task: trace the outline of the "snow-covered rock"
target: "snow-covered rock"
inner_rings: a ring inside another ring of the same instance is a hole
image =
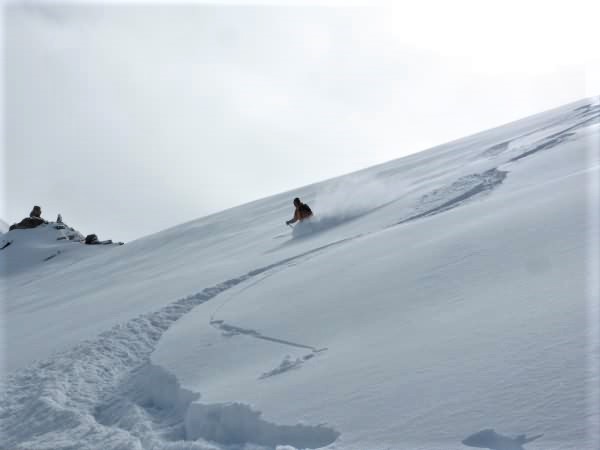
[[[23,271],[27,277],[36,272],[39,277],[43,273],[49,273],[54,274],[61,267],[67,267],[83,259],[103,253],[103,250],[92,249],[82,243],[84,236],[80,232],[66,224],[50,222],[31,229],[15,229],[3,234],[0,239],[1,262],[0,271],[3,275],[13,277]]]

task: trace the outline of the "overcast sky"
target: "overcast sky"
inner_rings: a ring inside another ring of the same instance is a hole
[[[46,218],[53,220],[60,211],[65,221],[85,234],[96,233],[102,239],[130,240],[226,208],[402,156],[600,92],[596,1],[506,1],[490,2],[452,0],[407,2],[410,6],[358,7],[346,2],[330,2],[329,6],[219,5],[128,2],[57,6],[47,3],[14,3],[4,8],[4,144],[2,160],[4,195],[0,202],[0,217],[12,224],[26,216],[34,203],[42,206]]]

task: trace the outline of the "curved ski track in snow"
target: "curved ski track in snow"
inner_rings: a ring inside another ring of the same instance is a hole
[[[457,207],[469,200],[471,200],[478,196],[488,193],[503,183],[509,172],[494,168],[480,174],[472,174],[460,178],[449,186],[439,190],[435,190],[422,197],[420,202],[419,209],[426,209],[422,212],[419,212],[400,221],[396,225],[435,215]]]
[[[228,446],[249,442],[262,445],[288,444],[303,448],[323,447],[335,441],[340,434],[327,426],[279,426],[260,419],[260,414],[241,404],[205,405],[192,404],[200,395],[182,389],[173,375],[150,363],[150,357],[163,334],[179,319],[195,307],[212,299],[227,290],[268,271],[284,267],[348,241],[344,239],[302,253],[254,270],[178,300],[155,312],[142,315],[99,335],[96,339],[83,342],[72,349],[9,375],[2,386],[0,418],[0,431],[4,446],[24,448],[79,449],[216,449],[214,443],[208,444],[203,438]],[[200,439],[193,442],[187,439]]]
[[[210,316],[209,325],[222,332],[222,335],[226,337],[241,336],[247,336],[251,338],[258,339],[286,346],[310,350],[310,353],[298,359],[291,365],[286,357],[278,367],[268,372],[262,374],[258,379],[262,379],[282,373],[293,368],[299,368],[302,364],[318,354],[327,350],[327,348],[318,348],[314,346],[302,343],[294,342],[279,338],[265,335],[256,330],[227,324],[224,320],[218,319],[217,314],[234,301],[239,294],[255,286],[266,279],[277,273],[276,269],[264,274],[263,278],[259,278],[248,284],[238,292],[218,305]],[[358,235],[352,239],[358,238]],[[279,270],[283,269],[280,266]]]

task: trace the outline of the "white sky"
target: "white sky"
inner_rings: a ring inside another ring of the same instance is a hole
[[[48,220],[61,213],[65,221],[86,234],[94,232],[102,239],[129,240],[235,205],[396,158],[600,92],[600,61],[597,43],[598,1],[408,1],[370,7],[344,2],[311,2],[310,6],[241,2],[234,5],[178,4],[137,2],[54,5],[48,2],[13,3],[4,8],[4,144],[2,161],[5,192],[0,202],[0,216],[11,224],[26,216],[34,204],[41,205]]]

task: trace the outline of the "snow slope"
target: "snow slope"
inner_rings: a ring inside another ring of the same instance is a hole
[[[527,445],[527,449],[598,449],[598,298],[593,285],[597,263],[600,103],[595,97],[357,173],[298,189],[194,221],[116,248],[75,247],[46,261],[40,259],[43,243],[54,248],[58,241],[32,237],[31,230],[15,230],[2,237],[14,242],[2,252],[6,350],[0,416],[2,445],[19,448],[214,449],[293,447],[351,449],[460,449],[492,433],[472,434],[489,427],[506,436],[545,434]],[[291,198],[298,195],[310,204],[317,217],[290,230],[283,223],[292,216]],[[503,449],[521,447],[517,440],[506,440]]]

